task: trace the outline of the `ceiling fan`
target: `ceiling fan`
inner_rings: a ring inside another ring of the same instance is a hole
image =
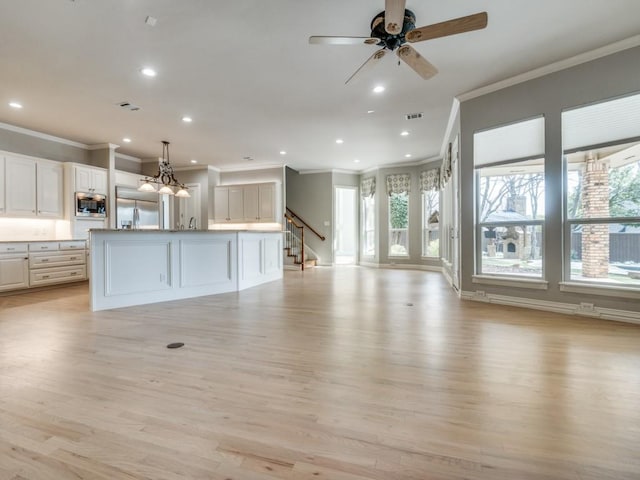
[[[309,44],[340,45],[355,45],[364,44],[382,47],[367,59],[345,83],[349,83],[355,76],[374,66],[390,51],[396,51],[397,56],[424,79],[429,79],[438,73],[437,69],[408,44],[457,34],[482,29],[487,26],[488,17],[486,12],[479,13],[417,28],[415,26],[415,16],[412,11],[405,9],[406,0],[385,0],[385,10],[374,17],[371,23],[371,37],[309,36]]]

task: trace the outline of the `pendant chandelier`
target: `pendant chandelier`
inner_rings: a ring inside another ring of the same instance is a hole
[[[177,197],[190,197],[186,186],[178,182],[175,178],[173,168],[169,162],[169,141],[162,141],[163,146],[162,159],[158,166],[158,173],[152,177],[145,177],[144,182],[138,189],[138,191],[145,192],[156,192],[159,194],[165,194],[174,195]]]

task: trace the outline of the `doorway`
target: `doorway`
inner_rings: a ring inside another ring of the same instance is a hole
[[[334,263],[337,265],[351,265],[355,264],[357,259],[358,231],[357,187],[341,187],[335,186],[334,203],[335,208],[334,217]]]

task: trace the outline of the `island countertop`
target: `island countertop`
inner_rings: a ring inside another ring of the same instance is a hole
[[[267,282],[281,279],[283,274],[283,235],[281,231],[227,230],[145,230],[91,229],[90,234],[91,264],[90,285],[90,298],[92,311],[195,297],[241,290]]]

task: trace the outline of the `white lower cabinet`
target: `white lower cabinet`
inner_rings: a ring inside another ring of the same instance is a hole
[[[73,241],[69,242],[41,242],[29,244],[29,272],[30,286],[35,286],[55,284],[83,280],[87,278],[86,269],[86,255],[84,242]]]
[[[0,291],[4,291],[27,288],[29,287],[28,252],[28,247],[27,243],[11,243],[9,244],[0,244]]]

